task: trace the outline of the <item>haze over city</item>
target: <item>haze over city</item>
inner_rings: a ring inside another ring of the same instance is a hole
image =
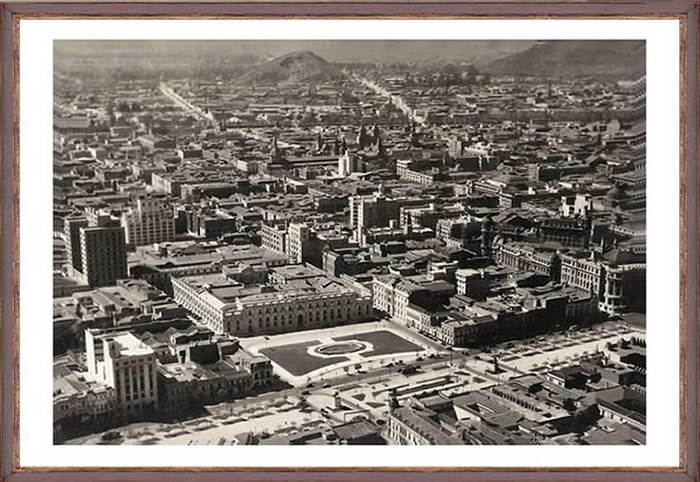
[[[646,443],[646,115],[645,42],[636,41],[297,41],[161,41],[56,41],[54,45],[54,437],[56,444],[145,445],[630,445]]]

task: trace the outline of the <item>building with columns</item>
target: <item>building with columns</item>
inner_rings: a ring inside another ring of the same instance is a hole
[[[617,314],[629,311],[645,311],[646,299],[646,263],[633,263],[616,266],[608,266],[606,272],[603,296],[600,301],[600,309],[610,314]]]
[[[362,291],[342,280],[328,277],[326,273],[307,264],[272,268],[270,275],[271,283],[245,286],[220,274],[173,278],[172,282],[175,300],[199,318],[201,322],[217,333],[225,333],[237,336],[252,336],[300,331],[373,320],[372,292]]]
[[[646,302],[646,264],[643,256],[613,248],[609,253],[602,254],[595,252],[570,252],[561,254],[561,282],[568,285],[590,292],[598,297],[600,310],[612,315],[633,311],[645,312]]]
[[[155,352],[132,333],[104,333],[97,330],[86,330],[85,338],[88,372],[107,385],[115,389],[118,409],[121,416],[128,419],[137,417],[151,412],[157,408],[158,394],[156,378],[156,357]]]
[[[509,242],[499,240],[494,243],[493,252],[494,258],[499,265],[505,266],[516,269],[520,271],[525,271],[548,276],[553,281],[559,281],[561,266],[561,260],[556,249],[541,245],[530,243],[513,241]]]

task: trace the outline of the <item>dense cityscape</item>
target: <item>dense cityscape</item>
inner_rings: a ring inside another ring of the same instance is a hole
[[[646,296],[645,87],[644,42],[624,41],[467,42],[416,49],[349,41],[280,51],[264,41],[210,43],[56,42],[54,63],[54,226],[53,230],[54,440],[56,444],[303,445],[595,445],[646,444]],[[358,61],[365,50],[373,50],[370,60]]]

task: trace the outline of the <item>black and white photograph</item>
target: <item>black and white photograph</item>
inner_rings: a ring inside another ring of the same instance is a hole
[[[646,445],[646,43],[638,40],[54,40],[53,51],[53,443],[75,445]]]

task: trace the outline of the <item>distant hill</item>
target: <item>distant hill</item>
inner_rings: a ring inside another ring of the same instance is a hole
[[[228,57],[237,62],[242,58],[269,59],[291,52],[312,51],[330,63],[422,63],[428,61],[485,62],[526,49],[536,42],[531,40],[298,40],[291,39],[278,40],[57,40],[54,44],[54,56],[59,59],[82,58],[128,57],[133,58],[140,56],[146,59],[166,59],[172,62],[188,62],[194,58],[211,63]]]
[[[250,71],[239,77],[239,81],[246,82],[274,83],[278,84],[308,82],[322,82],[342,79],[343,75],[339,68],[309,50],[286,54],[256,66]]]
[[[594,77],[604,79],[630,80],[645,74],[645,42],[634,40],[555,40],[553,41],[541,41],[526,50],[503,57],[485,65],[482,69],[492,74],[545,77]]]

